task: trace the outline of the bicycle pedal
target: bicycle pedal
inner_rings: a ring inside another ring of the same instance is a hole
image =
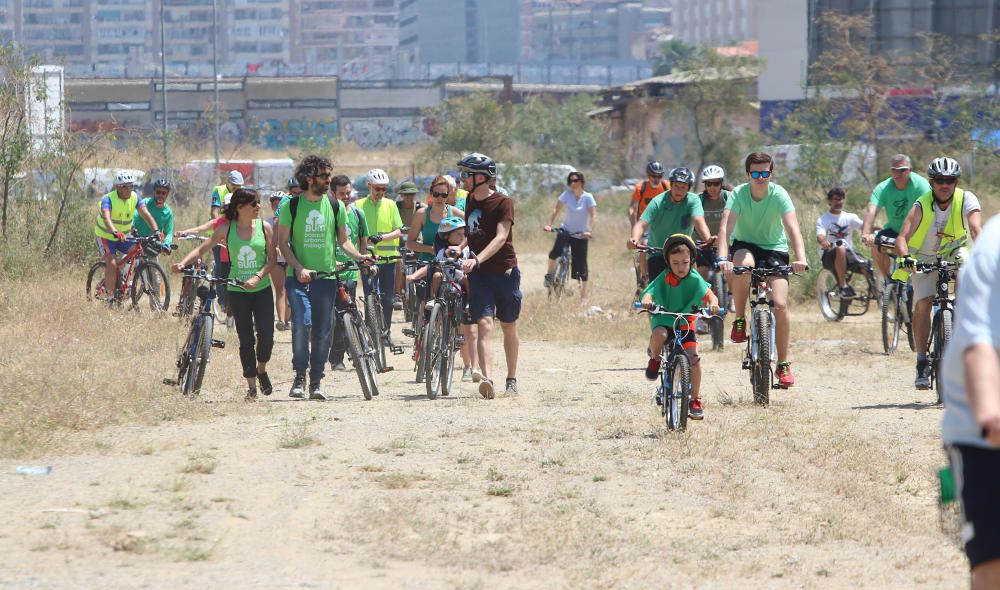
[[[416,332],[411,328],[403,328],[402,331],[403,335],[410,338],[415,338],[416,336]]]
[[[174,379],[170,378],[164,378],[162,382],[165,385],[171,386],[175,386],[179,385],[178,381]]]
[[[393,346],[395,347],[390,347],[390,351],[395,355],[400,355],[404,354],[404,350],[402,346]]]
[[[742,363],[742,368],[743,370],[747,370],[751,369],[751,361],[745,359]]]
[[[224,349],[225,347],[225,341],[221,340],[213,339],[211,345],[214,348]]]
[[[461,346],[465,344],[465,339],[463,335],[457,335],[455,338],[455,342],[457,346]]]
[[[386,373],[390,372],[394,370],[394,367],[392,366],[387,366],[383,368],[382,373]]]

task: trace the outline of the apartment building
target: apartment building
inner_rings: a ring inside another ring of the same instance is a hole
[[[652,0],[642,1],[554,0],[531,0],[530,45],[525,52],[533,62],[586,62],[597,63],[647,60],[654,39],[654,32],[669,28],[671,24],[671,7],[665,2]]]
[[[727,45],[739,42],[758,39],[758,28],[759,0],[674,0],[673,15],[675,37],[694,45]]]
[[[520,62],[522,37],[520,24],[522,2],[518,0],[403,0],[400,4],[399,37],[401,61],[408,66],[415,64],[447,64],[461,62],[472,64],[512,64]]]
[[[290,0],[292,15],[290,49],[292,63],[304,64],[336,64],[335,73],[346,78],[395,78],[398,62],[396,52],[399,45],[398,7],[397,0]]]

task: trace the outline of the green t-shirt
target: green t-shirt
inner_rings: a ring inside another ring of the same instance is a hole
[[[367,237],[367,233],[366,222],[364,212],[353,205],[347,207],[345,214],[346,220],[345,224],[348,237],[356,248],[360,249],[360,241],[361,237]],[[337,247],[336,260],[340,263],[350,262],[353,260],[343,249],[338,242]],[[344,280],[348,280],[357,282],[359,279],[359,272],[355,270],[340,276]]]
[[[732,193],[726,190],[721,190],[719,199],[714,200],[709,198],[707,191],[702,193],[700,196],[706,223],[711,235],[718,235],[725,206],[731,197]]]
[[[697,271],[693,270],[684,278],[678,280],[669,269],[664,271],[646,287],[642,295],[651,293],[655,303],[663,307],[668,311],[678,313],[690,312],[694,306],[702,307],[707,304],[707,295],[710,291],[710,286],[700,275]],[[673,327],[674,318],[670,316],[656,315],[650,315],[651,327],[663,326],[669,328]]]
[[[918,174],[911,172],[909,181],[906,187],[902,190],[897,189],[891,177],[878,184],[871,193],[869,204],[885,210],[887,219],[885,228],[898,232],[901,230],[901,226],[914,202],[921,196],[931,191],[930,183],[923,177]]]
[[[144,202],[147,210],[156,222],[160,231],[165,235],[164,244],[168,245],[172,244],[174,229],[174,215],[172,210],[166,202],[162,208],[157,207],[153,198],[146,198]],[[153,234],[153,231],[139,213],[137,209],[133,216],[133,226],[139,237],[147,237]]]
[[[267,262],[266,237],[263,220],[257,219],[254,224],[253,232],[250,239],[241,239],[238,234],[238,229],[235,223],[231,222],[219,230],[227,232],[226,242],[227,248],[231,254],[231,263],[230,277],[244,282],[263,269]],[[232,292],[257,292],[268,288],[271,284],[270,273],[264,275],[255,288],[249,290],[233,285],[228,285],[228,290]]]
[[[344,227],[346,222],[343,205],[338,201],[335,208],[325,195],[317,201],[310,201],[303,196],[299,196],[291,240],[291,250],[304,268],[319,272],[333,272],[336,267],[337,234],[340,227]],[[290,201],[286,206],[279,207],[279,226],[291,227],[292,220]],[[295,276],[295,269],[289,263],[287,276]],[[326,277],[332,281],[336,277]]]
[[[693,235],[693,221],[695,217],[704,216],[704,210],[699,196],[689,192],[680,203],[675,203],[670,199],[669,191],[652,199],[642,214],[641,219],[647,223],[649,227],[648,245],[659,248],[670,235],[677,233]],[[648,257],[661,256],[661,254],[649,254]]]
[[[788,242],[783,223],[783,216],[795,210],[793,202],[784,188],[772,182],[768,187],[768,194],[760,201],[754,200],[751,195],[751,186],[748,182],[734,188],[733,194],[726,207],[738,216],[732,236],[733,239],[755,245],[765,250],[788,252]]]

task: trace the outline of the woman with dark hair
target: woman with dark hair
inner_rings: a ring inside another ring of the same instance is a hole
[[[567,212],[561,227],[565,231],[557,233],[554,245],[549,254],[548,267],[545,277],[546,287],[551,282],[556,260],[568,243],[572,253],[572,261],[571,278],[581,280],[581,299],[586,299],[588,275],[587,248],[596,221],[597,203],[592,194],[585,191],[585,179],[582,173],[574,171],[567,176],[568,189],[560,195],[550,215],[548,223],[544,228],[547,232],[553,231],[552,224],[562,208],[566,206]]]
[[[243,287],[228,286],[230,305],[240,343],[240,359],[248,387],[245,399],[251,402],[257,397],[257,381],[264,395],[270,395],[273,387],[265,369],[273,348],[274,324],[274,311],[270,272],[276,264],[276,251],[271,225],[260,218],[261,200],[255,191],[241,188],[234,193],[223,211],[226,222],[214,232],[210,240],[203,243],[173,267],[174,272],[180,273],[183,268],[218,244],[224,244],[231,253],[232,264],[229,277],[243,282]]]

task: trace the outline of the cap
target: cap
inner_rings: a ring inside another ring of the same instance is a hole
[[[240,186],[244,185],[244,178],[241,172],[237,170],[233,170],[228,173],[227,182],[236,185]]]
[[[419,189],[413,181],[408,180],[402,182],[398,185],[397,192],[400,194],[415,194],[419,192]]]

